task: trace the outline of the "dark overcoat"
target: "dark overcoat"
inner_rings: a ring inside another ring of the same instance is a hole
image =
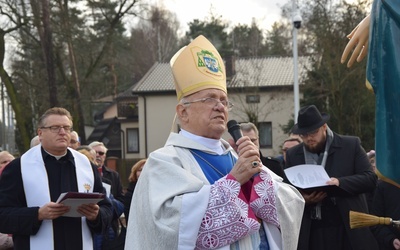
[[[329,149],[325,169],[329,176],[339,179],[339,186],[352,194],[346,197],[336,197],[335,200],[348,236],[352,245],[352,249],[362,249],[369,250],[378,249],[377,244],[369,228],[367,227],[355,229],[350,229],[349,214],[350,210],[368,213],[368,209],[365,194],[374,190],[377,182],[377,177],[372,168],[365,151],[361,146],[359,138],[352,136],[345,136],[334,133],[334,138]],[[309,249],[308,244],[312,219],[309,217],[311,206],[306,205],[303,216],[299,240],[298,249],[305,250]],[[291,148],[287,151],[285,168],[302,164],[305,164],[305,160],[303,148],[303,143],[302,143]]]

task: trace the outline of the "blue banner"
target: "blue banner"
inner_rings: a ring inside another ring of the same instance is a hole
[[[376,165],[379,177],[384,180],[396,185],[400,187],[400,0],[375,0],[371,11],[371,15],[367,72],[367,84],[371,85],[374,91],[376,98],[376,118],[375,137]]]

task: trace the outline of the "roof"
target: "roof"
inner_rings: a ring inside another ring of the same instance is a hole
[[[228,87],[260,87],[283,86],[293,86],[294,76],[294,66],[293,57],[265,57],[261,58],[241,59],[235,59],[235,67],[236,71],[231,81],[228,85]],[[298,68],[299,84],[301,84],[301,77],[305,76],[311,64],[310,57],[303,57],[298,57]]]
[[[169,63],[155,63],[152,67],[140,81],[128,90],[130,95],[138,93],[149,92],[157,92],[174,91],[175,93],[175,88],[174,81],[171,68]]]
[[[260,87],[283,86],[288,86],[293,85],[294,74],[293,57],[265,57],[263,58],[259,58],[235,59],[235,74],[232,79],[228,84],[227,88],[250,87]],[[175,92],[175,87],[172,72],[169,63],[158,63],[157,61],[142,79],[122,94],[119,97],[135,94],[162,92],[171,91]],[[310,57],[299,57],[298,60],[299,83],[301,84],[301,76],[304,76],[310,67]]]
[[[117,118],[115,116],[114,118],[106,119],[101,120],[95,127],[95,128],[88,138],[87,140],[89,143],[95,141],[102,141],[106,134],[106,132],[108,129],[108,128],[112,126],[112,124],[116,122],[117,120]]]

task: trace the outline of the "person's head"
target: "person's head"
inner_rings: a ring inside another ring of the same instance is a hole
[[[38,134],[42,147],[49,153],[53,155],[63,155],[67,152],[67,148],[70,142],[70,134],[72,130],[72,117],[69,111],[63,108],[58,107],[54,107],[47,110],[40,118],[38,124]]]
[[[188,45],[177,52],[170,61],[174,78],[178,102],[176,109],[177,117],[179,120],[181,128],[191,133],[201,136],[214,139],[220,139],[226,129],[226,125],[228,118],[228,112],[232,106],[227,97],[225,66],[222,59],[215,47],[203,36],[199,36]]]
[[[286,153],[288,149],[301,143],[302,142],[300,138],[294,137],[289,137],[283,142],[282,147],[282,152],[284,160],[286,161]]]
[[[40,144],[40,140],[38,135],[36,135],[36,136],[32,138],[30,144],[30,148],[31,148],[39,144]]]
[[[303,142],[306,149],[310,152],[315,153],[319,153],[324,151],[326,139],[327,124],[326,123],[329,119],[329,115],[324,113],[320,113],[314,104],[300,109],[298,115],[298,123],[293,126],[292,130],[294,134],[299,134]]]
[[[6,165],[10,163],[11,161],[15,159],[15,157],[7,151],[4,151],[0,152],[0,175]]]
[[[248,122],[246,123],[241,123],[240,126],[243,136],[248,136],[253,143],[258,147],[259,147],[259,132],[257,128],[254,123]]]
[[[142,159],[133,165],[131,169],[131,172],[128,179],[131,182],[136,182],[138,179],[140,175],[144,165],[145,165],[147,159]]]
[[[289,138],[297,138],[301,143],[302,141],[301,136],[298,134],[296,134],[292,132],[289,133]]]
[[[96,154],[95,150],[88,145],[81,145],[77,147],[76,150],[77,151],[85,155],[93,164],[97,166],[98,163],[96,161]]]
[[[71,133],[71,137],[69,147],[74,148],[72,149],[77,149],[80,145],[79,136],[77,132],[76,131],[72,131]]]
[[[89,144],[89,146],[93,149],[95,150],[96,154],[96,161],[99,167],[103,166],[106,158],[107,150],[108,150],[103,143],[98,141],[95,141]]]

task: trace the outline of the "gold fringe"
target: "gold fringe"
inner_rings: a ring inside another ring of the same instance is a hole
[[[377,170],[375,171],[379,179],[386,182],[391,184],[399,188],[400,188],[400,184],[382,175],[379,171],[379,169],[375,169]]]

